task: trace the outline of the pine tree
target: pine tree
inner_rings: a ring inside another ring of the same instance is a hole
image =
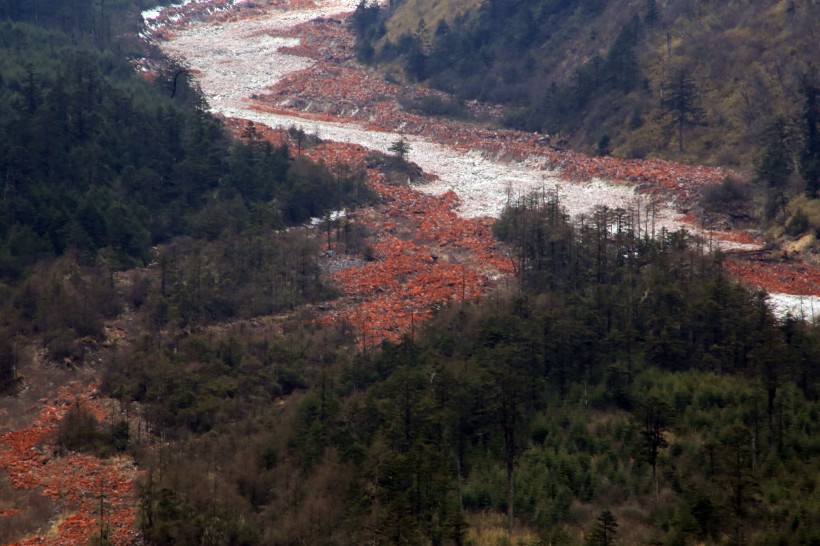
[[[736,544],[744,544],[744,525],[751,514],[759,489],[759,484],[754,468],[754,456],[752,448],[752,434],[748,428],[739,424],[735,424],[730,426],[721,442],[720,451],[722,471],[717,477],[718,482],[724,484],[729,494],[728,503],[732,515]]]
[[[803,93],[805,97],[805,101],[803,118],[804,144],[800,160],[800,172],[805,182],[805,191],[807,196],[811,198],[817,197],[820,190],[820,133],[817,128],[820,123],[820,106],[818,102],[820,95],[820,89],[805,79],[803,85]]]
[[[767,216],[771,218],[775,216],[778,210],[785,212],[786,195],[793,170],[791,157],[786,143],[787,139],[786,126],[784,120],[778,118],[767,133],[765,149],[757,165],[756,172],[758,181],[766,185],[768,190]]]
[[[678,145],[680,153],[684,151],[684,128],[691,127],[703,124],[706,118],[705,112],[699,105],[701,97],[700,92],[687,70],[681,69],[676,72],[671,81],[663,85],[664,93],[661,103],[662,112],[670,117],[678,130]]]
[[[596,522],[590,533],[588,541],[588,546],[611,546],[615,544],[615,538],[617,534],[618,523],[615,517],[609,509],[604,509],[598,517]]]
[[[655,0],[647,0],[646,13],[645,20],[646,24],[651,26],[657,23],[659,17],[657,4]]]
[[[652,467],[653,489],[656,501],[658,497],[657,465],[660,450],[668,445],[664,433],[669,430],[672,411],[668,404],[654,396],[650,397],[641,403],[636,413],[636,417],[639,421],[643,440],[643,446],[646,459]]]
[[[389,146],[388,151],[393,152],[395,156],[401,163],[405,162],[411,148],[410,145],[403,135],[399,140],[394,142]]]

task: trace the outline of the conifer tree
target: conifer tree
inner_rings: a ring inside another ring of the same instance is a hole
[[[657,466],[660,450],[667,446],[667,442],[665,438],[665,433],[669,428],[672,410],[666,403],[654,396],[650,397],[640,404],[635,417],[640,423],[644,451],[646,459],[652,467],[653,489],[656,501],[659,495],[658,489]]]
[[[786,143],[787,137],[785,121],[779,118],[767,132],[765,149],[757,164],[756,172],[758,180],[768,188],[767,216],[771,218],[775,216],[779,210],[785,212],[786,196],[790,179],[793,171],[791,158]]]
[[[647,0],[646,13],[645,20],[648,25],[653,25],[657,22],[659,17],[658,13],[658,9],[657,5],[656,0]]]
[[[820,107],[818,103],[820,98],[820,89],[806,79],[803,84],[803,92],[805,99],[803,119],[804,145],[800,160],[800,172],[805,182],[805,191],[807,196],[811,198],[817,197],[820,190],[820,132],[818,128],[820,121]]]
[[[699,90],[686,69],[681,69],[676,72],[671,81],[663,85],[664,93],[661,103],[661,107],[664,114],[669,116],[677,127],[678,133],[678,147],[680,152],[684,152],[684,129],[703,124],[706,118],[705,112],[699,105],[701,97]]]
[[[598,517],[596,522],[589,536],[588,546],[611,546],[615,544],[615,539],[617,532],[618,524],[616,518],[609,509],[604,509]]]
[[[389,151],[394,153],[395,157],[400,161],[398,162],[404,163],[410,151],[411,147],[406,138],[403,135],[400,139],[392,143],[388,149]]]

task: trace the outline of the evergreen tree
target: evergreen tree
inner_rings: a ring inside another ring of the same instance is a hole
[[[758,490],[758,481],[754,468],[755,455],[753,450],[752,435],[747,427],[738,424],[734,424],[729,427],[721,443],[720,449],[721,463],[721,472],[718,476],[718,481],[727,487],[729,495],[728,501],[733,519],[735,544],[743,544],[745,522],[754,506],[756,494]]]
[[[407,39],[402,41],[405,61],[405,70],[408,75],[417,81],[421,81],[425,79],[427,75],[427,66],[428,56],[425,52],[425,47],[423,37],[426,36],[426,27],[422,27],[423,32],[418,32],[412,37],[408,36]]]
[[[404,136],[401,136],[401,138],[393,143],[388,147],[388,151],[392,152],[395,156],[398,161],[403,164],[406,160],[411,148],[410,144]]]
[[[348,21],[354,33],[356,40],[355,46],[358,60],[367,63],[372,62],[375,50],[371,42],[375,39],[377,32],[380,13],[380,8],[377,2],[367,4],[366,0],[361,0],[353,14],[349,17]]]
[[[637,15],[634,15],[629,23],[625,25],[608,51],[603,70],[611,88],[627,92],[635,88],[639,81],[641,75],[637,56],[635,49],[640,35],[641,23]]]
[[[617,534],[618,523],[615,517],[609,509],[605,509],[600,513],[592,530],[591,531],[587,542],[588,546],[611,546],[615,544],[615,538]]]
[[[705,112],[700,106],[700,92],[686,69],[680,69],[674,75],[671,80],[663,86],[664,93],[661,103],[662,112],[670,117],[677,128],[678,134],[678,146],[679,152],[684,152],[684,129],[705,123]]]
[[[641,426],[642,445],[647,462],[651,465],[654,495],[657,503],[659,492],[657,470],[658,458],[661,450],[668,445],[665,435],[669,430],[671,422],[671,408],[664,402],[656,397],[651,396],[639,404],[635,416]]]
[[[785,212],[786,197],[793,169],[791,157],[786,143],[787,139],[785,120],[778,119],[767,132],[765,148],[763,154],[758,161],[756,171],[757,179],[767,187],[768,197],[766,210],[768,218],[773,218],[778,211]]]
[[[800,172],[805,182],[805,191],[807,196],[811,198],[817,197],[820,190],[820,133],[818,125],[820,125],[820,89],[806,78],[803,83],[803,93],[805,98],[803,118],[804,145],[800,160]]]
[[[645,20],[647,25],[651,26],[658,22],[659,17],[657,4],[656,0],[647,0],[646,7],[646,11]]]

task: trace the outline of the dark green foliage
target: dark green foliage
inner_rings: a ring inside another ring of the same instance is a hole
[[[88,349],[94,347],[103,337],[103,320],[113,318],[121,311],[122,303],[114,288],[110,270],[103,267],[83,270],[73,257],[69,256],[51,263],[42,263],[35,267],[31,275],[13,290],[9,290],[0,301],[3,308],[3,326],[6,332],[16,332],[13,337],[7,338],[8,348],[11,352],[7,353],[17,368],[20,364],[20,348],[27,346],[29,336],[38,336],[47,352],[46,356],[53,360],[69,365],[81,363]]]
[[[29,23],[61,32],[71,37],[72,41],[100,49],[119,47],[129,52],[135,52],[139,46],[135,41],[124,40],[125,35],[135,36],[139,31],[141,22],[137,16],[140,11],[163,4],[170,4],[172,0],[88,0],[81,2],[62,0],[1,0],[0,5],[0,21],[7,20]]]
[[[820,88],[813,84],[808,77],[804,77],[803,85],[804,105],[802,122],[804,143],[800,159],[800,171],[805,183],[805,192],[811,198],[817,197],[820,190]]]
[[[217,512],[216,504],[196,505],[189,497],[179,494],[168,488],[155,489],[149,480],[149,485],[142,493],[143,515],[143,532],[149,543],[159,545],[172,545],[195,546],[206,542],[239,546],[247,546],[258,543],[259,538],[258,533],[244,518],[238,516],[235,512],[221,506]]]
[[[610,154],[610,147],[609,149],[610,142],[610,138],[608,134],[604,134],[598,141],[597,146],[598,155],[605,156]]]
[[[105,387],[122,398],[150,404],[148,423],[168,435],[184,436],[189,432],[205,432],[215,428],[220,431],[246,413],[251,416],[279,397],[306,388],[306,376],[315,373],[323,358],[332,358],[335,354],[333,344],[346,340],[344,332],[330,332],[312,337],[309,333],[294,334],[286,339],[273,339],[260,335],[238,337],[231,334],[214,340],[193,336],[156,347],[150,338],[141,346],[111,362]]]
[[[325,165],[298,158],[291,165],[287,172],[281,197],[282,203],[281,208],[285,221],[294,224],[302,223],[311,218],[320,218],[330,211],[360,205],[373,198],[373,193],[364,184],[364,172],[345,170],[337,165],[336,174],[332,174]]]
[[[366,0],[361,0],[356,9],[348,20],[356,38],[356,48],[357,58],[363,62],[372,62],[375,51],[371,43],[381,37],[385,33],[383,22],[381,20],[380,5],[376,2],[371,2],[369,5]]]
[[[406,160],[406,158],[409,153],[410,149],[410,145],[406,139],[402,136],[399,140],[392,143],[388,149],[390,151],[394,154],[397,160],[402,163]]]
[[[263,141],[250,125],[242,142],[231,142],[219,122],[204,112],[202,100],[179,67],[172,67],[152,84],[143,80],[120,54],[130,47],[112,44],[113,31],[78,29],[70,36],[4,20],[0,27],[0,168],[7,186],[0,200],[0,277],[10,284],[0,284],[0,388],[13,390],[34,351],[66,369],[90,363],[89,354],[109,360],[105,386],[123,401],[139,401],[148,409],[131,430],[126,422],[100,423],[82,406],[70,409],[55,438],[61,450],[84,450],[104,457],[132,448],[147,468],[160,468],[155,488],[149,479],[143,494],[144,537],[154,544],[255,544],[261,541],[256,511],[272,502],[273,481],[282,478],[277,464],[288,443],[265,429],[277,400],[304,389],[316,366],[343,360],[335,351],[348,340],[345,330],[308,340],[309,334],[272,341],[270,332],[255,338],[189,334],[215,322],[292,310],[331,296],[316,262],[317,245],[298,231],[274,231],[370,199],[362,170],[313,163]],[[241,435],[259,442],[258,449],[234,446],[235,459],[217,465],[215,450],[198,443],[206,432],[218,439],[238,422],[248,426]],[[121,352],[103,345],[105,323],[122,312],[124,300],[136,313],[133,344]],[[146,424],[154,434],[180,442],[195,436],[196,455],[171,459],[161,446],[158,463],[143,449]],[[45,13],[46,3],[22,1],[11,17],[53,22]],[[93,4],[93,9],[119,9],[124,24],[138,16],[135,2],[106,1]],[[117,271],[129,265],[143,265],[124,295]],[[323,436],[311,433],[304,443],[323,456]],[[345,230],[345,245],[358,246],[367,234]],[[109,539],[104,528],[91,542],[104,543]],[[184,480],[197,472],[194,486]],[[305,146],[315,140],[303,134]]]
[[[760,182],[766,185],[767,193],[766,217],[773,218],[778,212],[784,212],[790,184],[790,179],[793,172],[793,163],[790,152],[786,143],[788,137],[785,123],[781,118],[767,132],[764,151],[758,162],[756,170],[757,178]]]
[[[178,201],[192,202],[192,193],[202,190],[185,184],[177,164],[185,160],[180,138],[189,129],[203,135],[207,121],[198,114],[184,114],[180,108],[158,97],[160,90],[139,82],[130,65],[108,53],[78,49],[65,35],[45,33],[32,27],[5,23],[0,28],[0,34],[6,35],[2,79],[10,101],[23,106],[0,116],[0,167],[6,175],[7,186],[0,229],[2,237],[2,265],[4,276],[14,276],[41,257],[76,249],[85,260],[92,260],[100,248],[110,248],[123,263],[146,261],[151,241],[174,233],[159,233],[168,226],[151,224]],[[32,245],[26,250],[13,241],[24,232]],[[23,47],[12,47],[8,36],[21,40]],[[210,129],[210,140],[223,138],[218,130]],[[144,181],[166,179],[165,188]]]
[[[89,452],[101,457],[110,456],[125,451],[129,443],[129,426],[127,421],[122,421],[105,425],[98,422],[92,413],[83,405],[78,402],[68,411],[59,424],[56,433],[56,444],[60,450],[81,451]]]
[[[656,499],[658,495],[657,466],[659,456],[662,449],[668,446],[665,435],[669,431],[672,420],[672,410],[666,403],[656,397],[651,396],[638,403],[635,413],[642,438],[643,455],[652,468],[654,490]]]
[[[155,444],[140,450],[143,434],[120,423],[108,429],[80,408],[71,409],[60,431],[64,448],[114,452],[133,445],[147,474],[141,492],[141,523],[146,541],[155,544],[464,544],[470,513],[507,512],[510,523],[525,524],[547,541],[580,545],[582,527],[593,544],[624,543],[695,543],[810,544],[819,540],[817,458],[820,336],[815,326],[791,319],[774,321],[761,294],[752,294],[724,277],[718,255],[700,255],[690,234],[650,231],[646,211],[601,209],[572,222],[553,194],[514,202],[495,226],[516,264],[520,291],[484,303],[443,308],[421,335],[357,356],[346,350],[355,343],[345,325],[329,331],[298,315],[300,307],[328,296],[314,261],[315,245],[292,233],[272,235],[270,231],[365,199],[361,173],[331,170],[298,158],[311,139],[302,131],[296,151],[268,146],[249,127],[246,143],[232,143],[200,109],[185,76],[172,102],[167,74],[155,88],[120,75],[127,68],[103,52],[87,53],[88,63],[42,63],[28,42],[68,44],[19,25],[8,25],[0,70],[2,166],[10,181],[2,219],[3,275],[31,274],[17,286],[0,290],[4,321],[0,345],[0,378],[14,381],[17,335],[41,337],[52,358],[78,363],[102,336],[102,323],[121,309],[112,276],[118,264],[146,261],[150,244],[163,243],[127,296],[145,326],[128,349],[111,353],[104,389],[126,402],[140,401]],[[456,34],[470,25],[466,20],[415,32],[393,54],[419,62],[413,74],[453,86],[442,66],[451,61],[475,95],[523,100],[515,84],[540,61],[510,54],[520,45],[550,46],[548,19],[578,29],[606,3],[551,1],[535,6],[522,2],[488,2],[469,44]],[[569,124],[601,94],[618,100],[637,91],[633,48],[646,24],[634,19],[571,80],[549,88],[532,122],[524,105],[515,124]],[[0,3],[2,16],[46,19],[47,8],[79,11],[42,2]],[[382,8],[361,4],[353,21],[358,35],[383,33]],[[296,318],[271,325],[254,317],[285,310]],[[36,260],[73,250],[64,260],[33,266]],[[116,33],[97,31],[92,46],[100,48]],[[639,127],[644,119],[637,107],[624,108]],[[359,54],[368,57],[368,40],[358,39]],[[498,51],[513,63],[494,63]],[[232,327],[219,321],[250,318]],[[516,22],[497,33],[498,21]]]
[[[247,142],[231,143],[218,122],[201,110],[202,100],[192,88],[185,72],[177,79],[175,97],[170,99],[167,87],[178,75],[174,66],[151,86],[139,78],[129,63],[107,51],[87,50],[74,45],[67,36],[20,24],[1,23],[0,44],[4,61],[0,66],[0,95],[6,97],[0,109],[0,172],[4,173],[6,191],[0,200],[0,276],[16,279],[39,259],[74,251],[83,263],[93,263],[102,253],[112,253],[119,265],[137,265],[149,262],[151,246],[183,234],[214,239],[226,231],[240,232],[249,227],[280,227],[284,224],[297,224],[333,209],[360,204],[371,196],[363,186],[363,173],[331,174],[327,168],[301,159],[293,160],[287,147],[275,148],[257,136],[252,124],[246,133]]]
[[[369,29],[356,32],[361,61],[380,64],[392,72],[402,68],[407,80],[416,80],[456,96],[499,103],[507,108],[503,123],[522,130],[559,134],[570,146],[595,154],[601,134],[610,134],[612,154],[632,158],[665,156],[690,162],[726,165],[748,170],[757,152],[757,137],[779,117],[801,128],[801,141],[817,142],[810,135],[817,117],[810,106],[817,87],[815,60],[820,52],[813,22],[819,18],[818,3],[789,1],[773,7],[767,4],[678,0],[627,2],[605,2],[577,0],[510,0],[461,4],[439,3],[432,14],[424,12],[431,4],[426,0],[405,0],[368,13]],[[661,107],[671,94],[680,96],[680,86],[675,81],[678,67],[689,68],[701,99],[686,107],[687,115],[664,119],[664,110],[680,113],[680,106]],[[812,144],[804,162],[807,180],[815,180],[817,148]],[[411,30],[425,17],[426,41]],[[804,156],[805,147],[794,139],[794,152]],[[698,110],[708,110],[709,117],[692,115]],[[430,17],[440,17],[434,31]],[[761,74],[776,74],[771,80]]]
[[[247,233],[242,236],[226,235],[212,243],[198,243],[187,240],[179,240],[162,250],[158,256],[159,272],[158,286],[148,299],[148,306],[165,307],[162,325],[172,322],[180,326],[207,323],[234,318],[249,318],[294,308],[305,303],[319,301],[331,295],[331,291],[323,284],[315,258],[318,252],[316,244],[296,234],[275,235],[265,233]]]
[[[442,20],[433,34],[421,20],[416,32],[399,37],[394,43],[388,42],[377,52],[373,46],[383,33],[378,31],[391,11],[365,7],[363,2],[356,11],[354,27],[361,61],[391,61],[399,56],[407,75],[416,81],[429,80],[434,86],[469,98],[506,103],[519,108],[506,118],[507,124],[526,130],[560,130],[563,119],[577,125],[577,120],[595,96],[618,96],[633,90],[641,82],[635,48],[640,36],[642,25],[637,15],[627,22],[600,56],[596,56],[578,69],[572,81],[562,81],[557,91],[537,105],[542,99],[544,76],[557,68],[557,60],[540,52],[554,49],[582,28],[585,20],[600,13],[604,6],[602,2],[570,1],[521,2],[487,2],[471,17],[458,18],[450,24]],[[554,85],[558,78],[546,77]]]
[[[353,342],[341,331],[271,338],[235,329],[231,335],[183,337],[157,349],[149,340],[137,353],[114,361],[108,385],[123,398],[143,401],[154,432],[178,442],[144,463],[153,469],[143,489],[146,536],[156,543],[193,542],[215,526],[252,543],[290,543],[300,537],[310,543],[360,543],[463,544],[466,538],[466,519],[480,511],[505,513],[544,536],[559,537],[570,545],[584,542],[572,529],[585,528],[591,544],[673,543],[741,541],[752,544],[808,542],[818,537],[811,512],[820,490],[813,467],[818,453],[818,378],[813,366],[820,342],[816,327],[798,321],[774,322],[761,297],[727,280],[716,256],[701,256],[685,233],[663,233],[654,239],[643,232],[636,211],[599,210],[583,221],[571,222],[556,199],[542,196],[518,202],[504,214],[497,231],[511,245],[523,290],[485,303],[444,308],[417,337],[354,357],[338,348]]]
[[[645,20],[648,25],[653,25],[657,23],[659,18],[659,12],[656,0],[647,0],[646,5],[646,11]]]
[[[700,91],[687,70],[679,68],[669,82],[664,83],[664,94],[661,100],[661,109],[664,115],[668,116],[677,129],[678,135],[678,145],[680,153],[684,151],[684,129],[705,123],[705,112],[700,105],[701,97]]]
[[[610,510],[606,509],[600,513],[593,528],[590,533],[588,544],[591,546],[610,546],[615,544],[618,525],[617,520]]]
[[[174,442],[138,453],[148,474],[141,491],[141,521],[146,538],[153,544],[201,544],[207,537],[220,536],[220,544],[248,544],[271,543],[262,538],[263,532],[271,532],[293,517],[300,526],[298,532],[315,538],[296,514],[304,507],[302,483],[311,487],[308,473],[316,461],[327,461],[326,448],[340,432],[338,393],[334,377],[322,371],[330,362],[343,363],[344,351],[337,348],[349,342],[342,331],[313,334],[303,331],[278,339],[266,331],[254,333],[240,327],[216,336],[192,336],[155,343],[152,339],[113,360],[104,387],[125,400],[138,400],[146,407],[145,420],[153,433]],[[345,477],[338,471],[313,486],[317,494],[334,482],[342,485],[332,490],[333,506],[344,507]],[[302,396],[308,376],[315,381],[315,389]],[[311,504],[314,515],[326,508]],[[282,426],[285,419],[293,425]],[[318,536],[325,536],[323,526]]]

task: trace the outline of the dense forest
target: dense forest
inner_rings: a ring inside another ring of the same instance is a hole
[[[172,66],[152,84],[141,80],[130,63],[107,50],[75,46],[67,35],[9,22],[0,27],[0,44],[3,48],[2,81],[2,153],[0,163],[5,181],[0,229],[0,275],[14,279],[39,258],[63,254],[70,249],[92,262],[105,249],[121,263],[146,264],[150,247],[180,235],[215,238],[225,229],[241,230],[252,224],[274,227],[297,224],[328,209],[355,200],[355,184],[338,182],[326,168],[310,166],[283,147],[277,149],[251,134],[247,142],[231,142],[219,122],[204,112],[197,93],[182,84],[186,74]]]
[[[151,78],[137,72],[132,61],[146,54],[131,37],[142,2],[0,1],[0,172],[4,178],[0,230],[0,384],[13,396],[26,359],[37,353],[47,371],[94,366],[103,378],[101,391],[117,400],[131,421],[99,423],[78,404],[62,422],[55,440],[63,450],[81,450],[103,457],[127,452],[142,469],[138,521],[146,543],[159,545],[348,544],[493,545],[731,544],[820,545],[820,370],[820,329],[798,317],[774,318],[763,295],[728,279],[720,255],[686,232],[646,233],[637,211],[603,208],[572,220],[552,193],[512,201],[494,228],[515,266],[516,282],[483,301],[445,304],[399,343],[361,349],[351,325],[317,321],[314,310],[333,294],[317,262],[319,242],[292,227],[339,207],[353,207],[370,199],[362,173],[310,162],[288,146],[271,146],[250,126],[238,141],[208,111],[182,67],[169,62]],[[775,137],[759,167],[789,178],[793,140]],[[367,233],[339,223],[334,230],[340,252],[367,260]],[[576,9],[579,21],[607,11],[606,2],[551,2],[545,8]],[[104,324],[126,316],[129,342],[103,346]],[[363,3],[353,22],[369,33],[384,13]],[[434,48],[420,50],[425,79],[435,80]],[[436,35],[460,39],[454,29],[473,24],[468,16]],[[651,26],[643,5],[635,36]],[[657,3],[658,22],[670,17],[669,3]],[[360,41],[362,56],[376,58],[382,53]],[[811,94],[798,94],[795,109],[810,105]],[[496,46],[488,44],[476,61],[491,59]],[[492,3],[500,11],[524,5]],[[781,186],[771,187],[776,207]],[[641,93],[639,85],[616,93]]]
[[[704,254],[686,232],[638,235],[634,212],[601,208],[588,218],[572,222],[553,196],[535,196],[509,208],[496,227],[517,265],[520,288],[485,301],[443,307],[421,334],[367,353],[355,352],[349,330],[297,323],[278,336],[241,326],[218,332],[150,339],[113,357],[105,388],[125,402],[140,401],[150,430],[170,443],[159,451],[134,447],[147,473],[141,506],[146,537],[156,544],[196,544],[215,536],[218,544],[613,544],[612,537],[624,544],[816,544],[819,539],[817,482],[820,330],[795,318],[775,321],[761,293],[751,292],[725,277],[719,254]],[[508,528],[511,534],[481,532]]]
[[[166,60],[160,73],[145,77],[132,62],[141,55],[154,54],[134,40],[140,9],[132,1],[84,4],[33,2],[0,3],[0,43],[0,172],[4,178],[0,206],[0,305],[4,309],[0,326],[0,386],[13,385],[18,362],[13,347],[23,343],[19,336],[41,337],[51,359],[79,358],[84,352],[78,338],[102,339],[102,318],[115,316],[121,309],[114,290],[114,273],[124,268],[159,263],[163,275],[159,316],[217,320],[232,314],[265,313],[324,298],[331,293],[318,278],[314,246],[302,236],[282,230],[341,207],[354,206],[372,197],[363,184],[364,173],[345,170],[332,173],[327,165],[310,162],[285,146],[272,146],[250,126],[240,140],[231,138],[219,120],[211,115],[184,68]],[[216,301],[205,296],[217,284],[231,293]],[[267,297],[250,304],[246,297],[262,284]],[[180,300],[195,301],[198,310],[180,310]],[[179,293],[191,287],[190,270],[196,271],[196,292]],[[100,38],[100,21],[105,24],[107,40]],[[131,305],[142,304],[138,288]]]

